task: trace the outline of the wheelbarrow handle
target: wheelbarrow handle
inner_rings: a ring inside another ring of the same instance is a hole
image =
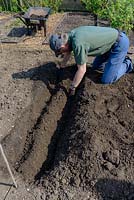
[[[25,20],[24,20],[20,14],[14,15],[15,18],[19,18],[27,27],[27,24]]]

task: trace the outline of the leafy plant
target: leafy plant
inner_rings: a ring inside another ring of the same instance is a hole
[[[104,1],[100,0],[81,0],[83,4],[84,2],[86,9],[94,15],[95,19],[95,25],[97,25],[97,19],[99,15],[100,17],[103,10],[103,13],[106,8],[107,8],[108,0],[102,0]]]
[[[107,8],[107,13],[109,20],[110,18],[110,23],[112,27],[118,28],[122,30],[126,30],[127,32],[133,28],[134,16],[134,7],[133,5],[134,1],[132,0],[118,0],[114,1],[111,1],[109,2],[109,6]]]
[[[107,19],[112,27],[127,31],[127,32],[133,28],[134,26],[134,0],[96,0],[81,0],[85,5],[86,9],[94,14],[97,20],[97,17],[103,18],[107,18]]]

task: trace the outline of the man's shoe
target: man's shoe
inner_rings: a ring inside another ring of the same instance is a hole
[[[126,56],[124,62],[127,64],[129,64],[129,67],[128,72],[130,73],[134,73],[134,63],[130,57]]]

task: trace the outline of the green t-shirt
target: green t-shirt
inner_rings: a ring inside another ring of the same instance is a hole
[[[69,32],[69,37],[68,41],[74,54],[75,59],[76,63],[80,65],[86,63],[87,61],[87,56],[94,56],[101,55],[105,53],[110,50],[110,49],[115,42],[118,36],[118,32],[116,29],[112,28],[105,27],[89,26],[83,26],[76,28]]]

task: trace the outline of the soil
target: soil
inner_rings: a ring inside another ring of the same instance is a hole
[[[68,98],[68,89],[72,79],[76,71],[76,66],[72,56],[67,68],[63,69],[62,79],[59,79],[58,72],[56,65],[57,60],[47,45],[43,45],[35,41],[45,40],[44,38],[32,37],[32,39],[26,40],[17,44],[1,44],[0,63],[0,86],[1,98],[0,105],[0,132],[1,142],[6,153],[9,162],[14,173],[20,180],[20,189],[10,193],[7,199],[14,200],[22,199],[55,200],[111,200],[109,199],[118,200],[134,200],[134,100],[134,74],[132,73],[126,75],[113,85],[102,85],[100,81],[101,72],[92,72],[90,67],[93,57],[89,58],[86,75],[77,90],[74,98]],[[84,24],[93,24],[93,19],[91,15],[88,23],[87,21],[90,16],[77,14],[77,15],[69,15],[53,31],[67,31],[74,27]],[[0,157],[0,169],[6,174],[6,167]],[[131,32],[131,46],[130,51],[133,51],[133,46],[134,34]],[[27,192],[21,185],[28,187]],[[29,187],[32,195],[33,196],[29,196]]]

